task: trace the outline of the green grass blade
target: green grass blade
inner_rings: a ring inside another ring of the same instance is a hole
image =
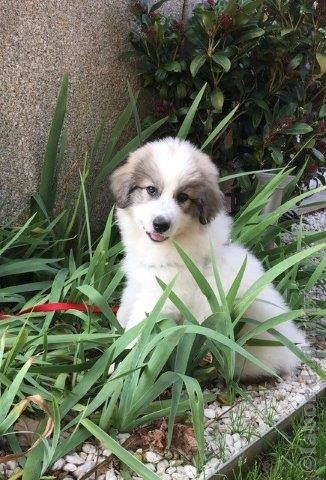
[[[109,435],[106,433],[99,427],[88,419],[82,419],[81,424],[94,436],[122,462],[129,467],[132,471],[146,480],[158,480],[161,478],[150,470],[141,462],[134,456],[125,449]]]
[[[228,292],[226,296],[226,298],[228,305],[230,311],[236,299],[240,286],[247,264],[247,256],[246,256]]]
[[[57,264],[58,259],[34,258],[33,259],[17,260],[13,260],[7,263],[3,263],[0,267],[0,277],[8,276],[26,273],[35,272],[41,272],[56,273],[58,268],[49,266],[52,264],[53,265]]]
[[[325,270],[326,264],[326,257],[324,256],[321,261],[317,266],[315,270],[311,276],[309,277],[304,289],[305,292],[309,292],[318,281]]]
[[[116,145],[129,122],[130,121],[133,110],[132,102],[130,101],[127,106],[119,116],[110,134],[108,145],[107,145],[103,160],[103,163],[107,163],[110,159]],[[136,102],[139,94],[137,92],[134,96]]]
[[[196,96],[186,115],[185,119],[183,121],[177,134],[177,137],[181,139],[186,139],[188,135],[190,129],[195,115],[198,109],[198,107],[203,96],[205,90],[207,86],[206,82]]]
[[[142,135],[141,124],[139,114],[137,107],[137,104],[136,99],[131,86],[129,82],[128,83],[128,92],[130,100],[132,106],[133,114],[135,122],[138,139],[139,145],[137,146],[141,146],[143,142],[142,139]]]
[[[17,373],[9,388],[5,390],[0,399],[0,432],[2,424],[6,417],[10,409],[19,390],[21,384],[28,370],[35,359],[35,357],[30,357],[23,366]]]
[[[292,311],[281,314],[267,320],[253,328],[238,339],[237,342],[239,345],[243,345],[249,340],[259,334],[267,332],[271,328],[273,328],[287,321],[292,321],[296,319],[305,315],[304,310],[300,309],[301,310]]]
[[[250,171],[240,172],[235,174],[227,175],[219,178],[219,183],[222,183],[227,181],[245,176],[253,175],[257,173],[270,172],[276,172],[284,169],[280,168],[272,168],[274,169],[269,169]]]
[[[79,428],[74,430],[72,434],[60,441],[57,447],[53,458],[52,459],[52,463],[53,463],[60,458],[64,457],[67,454],[75,450],[79,446],[87,440],[91,435],[87,429],[83,428]],[[32,479],[35,480],[37,479]]]
[[[219,138],[219,135],[222,131],[229,123],[240,106],[238,104],[229,114],[225,116],[225,117],[213,130],[202,145],[201,150],[205,149],[208,145]]]
[[[295,355],[304,363],[310,367],[314,371],[323,379],[326,380],[326,372],[315,360],[304,353],[303,350],[296,345],[292,342],[285,336],[272,328],[268,331],[272,335]],[[258,325],[260,322],[250,319],[246,319],[247,323],[251,323],[254,325]]]
[[[276,265],[267,271],[248,289],[246,293],[239,301],[235,307],[235,309],[237,316],[237,321],[238,321],[262,290],[278,276],[291,267],[295,264],[316,253],[326,247],[326,243],[308,248],[301,252],[299,252],[280,262]]]
[[[54,204],[55,196],[56,171],[57,167],[57,159],[59,147],[59,143],[62,129],[66,111],[68,87],[68,75],[66,72],[63,76],[62,82],[55,110],[52,121],[45,154],[44,163],[41,173],[41,177],[39,187],[39,194],[45,205],[47,212],[51,212]]]
[[[198,325],[198,322],[196,318],[186,306],[183,302],[172,290],[169,295],[169,298],[175,306],[176,306],[183,317],[193,324]],[[157,282],[158,282],[162,289],[163,290],[167,288],[167,284],[165,283],[160,279],[156,277]]]
[[[192,421],[194,429],[195,436],[197,443],[197,457],[196,462],[198,470],[201,470],[204,464],[205,454],[204,430],[203,426],[204,418],[204,400],[202,391],[198,382],[196,379],[183,375],[179,374],[185,385],[189,398],[190,405],[192,416]]]
[[[97,185],[117,167],[129,154],[131,152],[137,149],[139,140],[137,136],[125,145],[111,158],[105,160],[102,165],[98,174],[95,181],[95,185]],[[144,142],[150,137],[167,121],[168,117],[159,120],[142,131],[141,135]]]
[[[184,336],[182,332],[183,337],[178,344],[175,358],[174,367],[174,371],[181,374],[185,374],[186,372],[190,354],[192,349],[193,344],[196,337],[195,335],[188,335]],[[182,391],[182,383],[181,379],[174,383],[172,389],[171,408],[168,423],[168,448],[170,447],[172,439],[173,431],[175,420],[177,413]]]
[[[110,325],[116,328],[118,332],[122,332],[122,328],[117,320],[111,309],[108,305],[105,299],[95,288],[90,285],[82,285],[76,288],[87,297],[94,305],[99,307],[104,315],[109,321]]]
[[[104,126],[104,124],[102,124],[98,129],[95,136],[94,140],[91,146],[89,155],[90,163],[91,164],[93,164],[96,160],[97,154],[103,138]]]
[[[219,303],[215,294],[211,286],[202,273],[188,255],[178,244],[174,243],[175,247],[186,266],[196,282],[201,291],[207,299],[210,305],[213,312],[219,309]]]
[[[10,246],[14,244],[17,240],[25,231],[34,219],[36,215],[36,213],[31,217],[27,220],[27,221],[18,231],[0,250],[0,258],[4,253],[4,252],[10,248]]]
[[[9,352],[7,353],[5,362],[4,363],[3,368],[1,368],[1,372],[5,374],[14,360],[15,360],[16,356],[21,352],[27,341],[28,336],[28,332],[25,326],[25,324],[20,330],[17,336],[14,340],[13,344]]]

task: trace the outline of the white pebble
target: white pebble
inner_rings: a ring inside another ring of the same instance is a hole
[[[112,451],[108,450],[109,449],[104,449],[103,451],[103,455],[108,457],[109,456],[112,454]]]
[[[128,433],[121,433],[117,434],[117,439],[118,439],[120,443],[122,443],[127,440],[130,436],[130,434]]]
[[[234,448],[236,452],[240,451],[242,447],[242,443],[241,440],[239,440],[234,443]]]
[[[155,464],[162,460],[162,456],[152,451],[148,451],[144,453],[144,458],[147,462]]]
[[[160,460],[162,461],[158,462],[156,467],[157,471],[158,474],[162,473],[166,472],[165,471],[169,466],[169,462],[166,460]]]
[[[171,476],[165,473],[164,473],[160,475],[161,480],[171,480]]]
[[[220,465],[220,460],[216,459],[218,458],[212,457],[214,458],[211,458],[207,464],[208,465],[213,468],[215,468]]]
[[[176,467],[182,464],[183,462],[183,461],[179,459],[175,459],[170,461],[170,466],[172,467]]]
[[[177,472],[183,474],[183,475],[185,474],[184,467],[185,466],[178,466],[177,468]]]
[[[70,476],[66,476],[68,477],[64,477],[63,480],[72,480],[74,479]]]
[[[63,470],[69,472],[73,472],[77,469],[76,465],[69,463],[64,465]]]
[[[154,472],[156,471],[156,469],[154,465],[150,463],[145,463],[144,465],[150,470]]]
[[[212,409],[204,409],[204,414],[206,418],[210,419],[214,419],[216,415],[215,411]]]
[[[97,480],[107,480],[105,478],[105,474],[99,476],[98,475]]]
[[[91,453],[96,453],[97,450],[96,450],[95,446],[88,443],[87,443],[82,446],[83,453],[84,452],[88,454]]]
[[[231,425],[232,423],[232,422],[231,418],[227,417],[224,418],[224,416],[222,420],[225,425]]]
[[[75,465],[80,465],[84,463],[86,461],[76,453],[72,455],[67,455],[65,458],[67,462],[67,463],[71,463]]]
[[[98,458],[98,456],[96,452],[94,453],[89,453],[87,456],[87,462],[96,462]]]
[[[91,462],[87,461],[85,463],[81,465],[75,470],[74,475],[75,475],[77,479],[80,478],[88,472],[95,466],[95,462]]]
[[[87,459],[87,456],[88,454],[82,451],[82,452],[79,453],[79,456],[85,460]]]
[[[110,469],[110,470],[106,472],[105,480],[117,480],[117,478],[113,469]]]
[[[185,465],[184,467],[184,471],[187,476],[191,479],[195,479],[197,474],[197,470],[194,466],[190,465]]]
[[[172,473],[176,472],[176,467],[170,467],[166,469],[166,473],[168,474],[172,474]]]
[[[188,480],[188,477],[180,473],[173,473],[172,475],[172,479],[175,480]]]
[[[236,442],[240,440],[240,436],[239,433],[235,433],[231,436],[233,437],[233,442]]]
[[[225,441],[227,446],[232,447],[233,447],[233,443],[234,444],[232,435],[231,435],[227,433],[225,436]]]
[[[18,463],[16,461],[12,460],[10,462],[9,460],[6,464],[9,469],[14,471],[18,466]]]
[[[62,470],[62,468],[65,464],[66,463],[64,459],[62,458],[58,459],[54,464],[53,463],[52,470],[56,471],[54,470]]]

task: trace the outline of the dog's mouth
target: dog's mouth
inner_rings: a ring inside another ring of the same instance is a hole
[[[155,242],[162,242],[168,239],[168,237],[164,235],[157,232],[146,232],[146,233],[151,240]]]

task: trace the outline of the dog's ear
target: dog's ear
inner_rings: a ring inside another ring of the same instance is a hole
[[[216,178],[212,179],[207,178],[199,200],[199,220],[201,224],[206,225],[216,216],[218,212],[225,209],[225,200],[224,195],[220,189],[217,182],[216,183]]]
[[[122,209],[130,205],[130,194],[134,185],[134,169],[128,162],[123,165],[114,171],[110,178],[110,189],[111,191],[117,206]]]

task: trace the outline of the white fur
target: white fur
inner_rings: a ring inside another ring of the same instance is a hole
[[[122,326],[128,329],[142,321],[146,313],[151,311],[162,292],[155,278],[157,276],[167,283],[178,273],[174,290],[201,323],[211,312],[209,306],[175,249],[172,240],[181,245],[214,287],[214,280],[209,259],[210,239],[214,246],[219,272],[225,292],[229,289],[246,256],[247,266],[239,291],[239,296],[243,295],[248,289],[263,273],[263,266],[248,250],[236,243],[230,243],[229,238],[232,220],[223,212],[219,212],[208,225],[202,225],[196,218],[184,213],[173,197],[173,193],[187,173],[197,168],[198,155],[203,155],[189,143],[171,138],[147,144],[146,149],[151,152],[151,159],[155,161],[159,173],[164,182],[164,190],[159,198],[117,209],[117,217],[126,251],[123,267],[127,280],[118,314],[118,320]],[[246,313],[247,317],[263,321],[289,310],[282,297],[273,286],[269,285],[260,294],[258,299],[254,301]],[[285,373],[291,372],[300,362],[286,347],[248,347],[249,351],[278,372]],[[166,241],[158,243],[152,241],[145,233],[151,231],[153,218],[162,214],[169,217],[171,224]],[[236,362],[236,374],[251,379],[264,373],[259,368],[239,356]],[[290,321],[277,327],[278,331],[294,342],[301,344],[306,343],[304,334]],[[171,302],[167,301],[164,311],[178,319],[179,313]],[[207,164],[207,157],[202,156],[203,166],[217,175],[217,171],[211,162]],[[276,338],[264,333],[260,338]]]

